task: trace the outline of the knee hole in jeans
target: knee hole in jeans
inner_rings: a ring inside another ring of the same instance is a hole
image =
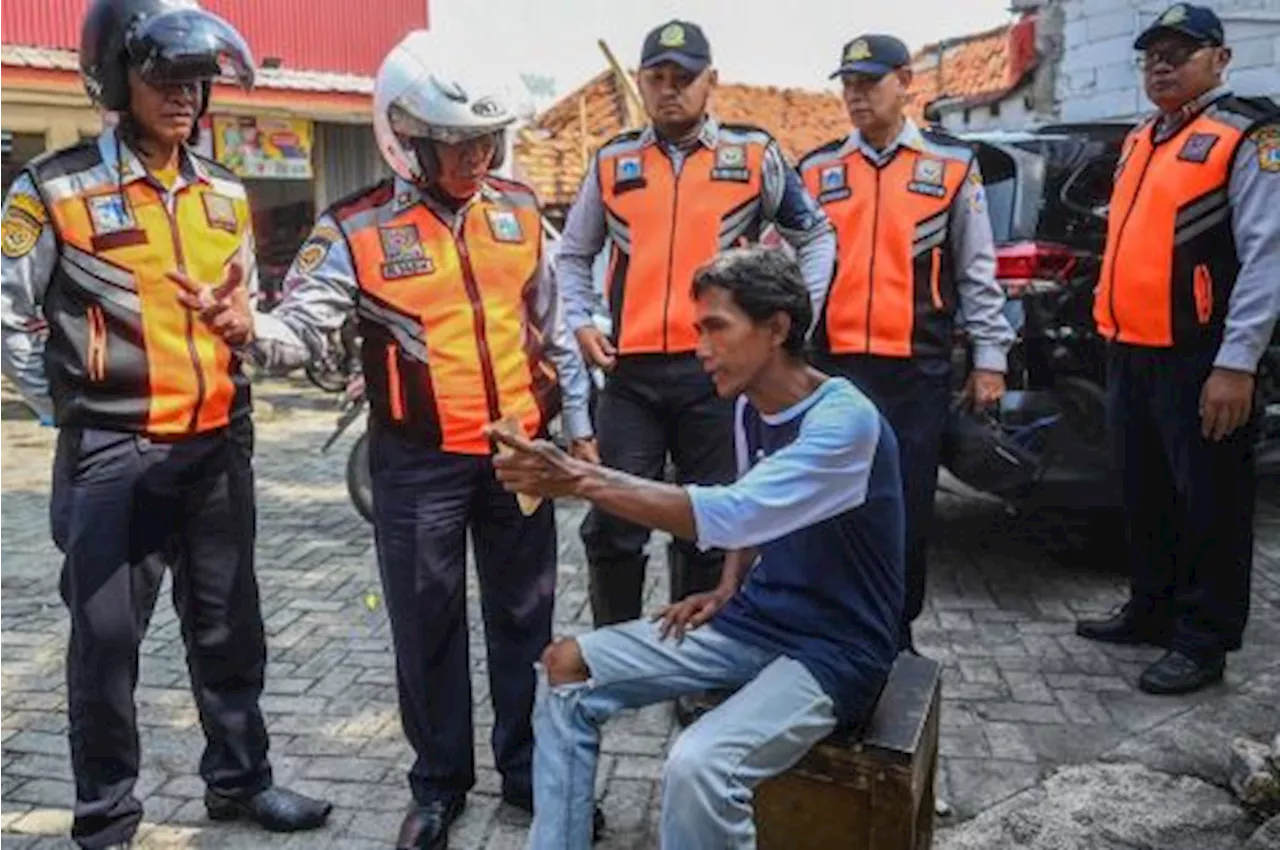
[[[543,653],[542,664],[546,673],[548,685],[553,688],[560,686],[585,682],[590,679],[590,672],[576,640],[568,638],[556,640]]]

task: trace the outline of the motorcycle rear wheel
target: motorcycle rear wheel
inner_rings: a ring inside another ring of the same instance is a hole
[[[373,523],[373,501],[371,472],[369,459],[368,436],[367,432],[360,435],[353,444],[347,461],[346,478],[348,493],[357,512],[368,522]]]

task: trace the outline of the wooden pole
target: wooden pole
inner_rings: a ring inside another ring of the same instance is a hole
[[[598,44],[606,59],[614,75],[617,84],[624,94],[624,109],[628,129],[639,127],[646,123],[642,102],[634,82],[630,76],[620,64],[607,44],[603,39],[599,39]]]
[[[580,144],[580,156],[581,166],[585,174],[589,157],[588,136],[589,130],[587,116],[586,98],[585,93],[579,95],[578,100]]]

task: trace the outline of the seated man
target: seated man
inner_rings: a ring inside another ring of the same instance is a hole
[[[896,439],[876,408],[850,383],[808,366],[803,339],[813,314],[799,267],[777,249],[757,247],[725,252],[698,272],[693,283],[699,340],[697,353],[721,396],[738,397],[735,436],[740,477],[733,485],[680,487],[651,481],[574,459],[546,441],[533,442],[490,429],[504,456],[495,461],[498,478],[511,491],[547,497],[577,496],[625,519],[730,552],[719,588],[667,607],[652,622],[637,620],[555,642],[544,652],[535,712],[534,818],[530,848],[586,848],[590,842],[600,725],[616,712],[711,688],[739,688],[733,696],[688,728],[675,743],[663,775],[662,848],[754,848],[753,787],[790,767],[838,724],[857,723],[870,713],[895,658],[904,582],[903,504]]]

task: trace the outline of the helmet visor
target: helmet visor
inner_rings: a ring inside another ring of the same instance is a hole
[[[167,11],[144,20],[129,33],[126,42],[126,53],[130,64],[148,84],[156,85],[197,83],[222,78],[231,80],[244,89],[252,88],[254,80],[254,62],[251,51],[242,36],[228,23],[219,17],[203,10],[190,8]]]

